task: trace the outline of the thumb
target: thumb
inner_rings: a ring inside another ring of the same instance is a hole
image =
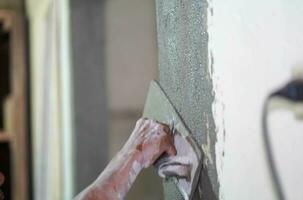
[[[173,156],[177,154],[177,152],[174,146],[175,145],[170,145],[168,149],[167,148],[166,152],[169,156]]]

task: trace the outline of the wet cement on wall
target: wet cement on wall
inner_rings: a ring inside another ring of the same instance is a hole
[[[156,0],[157,14],[158,48],[159,46],[159,72],[160,84],[178,111],[191,132],[197,141],[201,146],[205,155],[203,163],[203,169],[200,176],[199,185],[196,191],[195,199],[217,199],[219,191],[219,186],[216,168],[215,147],[216,139],[215,124],[212,112],[212,104],[214,100],[213,84],[211,76],[211,71],[209,66],[208,49],[207,16],[208,3],[204,0],[172,0],[166,1],[160,0]],[[181,199],[180,195],[172,183],[164,182],[165,199]]]

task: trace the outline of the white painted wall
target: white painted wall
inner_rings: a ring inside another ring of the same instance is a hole
[[[214,112],[218,129],[218,141],[216,146],[217,154],[217,167],[219,172],[221,199],[234,200],[248,200],[252,199],[265,200],[276,199],[271,184],[265,156],[261,132],[261,113],[263,101],[272,90],[282,85],[291,78],[292,67],[303,60],[303,0],[262,0],[246,1],[240,0],[218,1],[209,1],[209,28],[210,42],[209,51],[214,57],[214,68],[213,77],[215,81],[215,89],[217,100],[214,105]],[[274,144],[274,152],[278,160],[278,167],[288,199],[295,200],[303,199],[303,192],[302,188],[303,182],[303,121],[296,121],[290,112],[280,110],[270,115],[270,130]],[[213,16],[210,15],[213,8]]]

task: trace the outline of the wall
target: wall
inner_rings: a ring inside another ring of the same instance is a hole
[[[211,73],[208,67],[208,45],[207,22],[207,2],[202,0],[176,1],[167,1],[157,0],[157,7],[158,42],[159,52],[159,67],[160,83],[166,93],[182,117],[191,132],[204,151],[205,156],[203,168],[199,184],[199,188],[196,193],[195,199],[215,199],[218,194],[219,185],[217,179],[215,147],[216,137],[214,120],[212,112],[212,104],[214,100],[213,85],[211,77]],[[166,182],[164,186],[165,194],[165,199],[181,199],[180,195],[173,184]]]
[[[298,0],[292,1],[282,0],[250,1],[232,0],[230,1],[211,1],[209,7],[208,31],[210,36],[209,43],[209,54],[213,62],[213,79],[215,87],[216,99],[213,110],[216,122],[218,141],[216,145],[217,167],[219,178],[221,199],[231,200],[236,199],[275,199],[274,192],[271,184],[264,151],[260,120],[262,105],[267,95],[274,89],[281,86],[291,78],[291,74],[294,66],[303,61],[303,28],[303,2]],[[277,164],[286,193],[287,199],[302,199],[303,193],[301,189],[303,178],[303,163],[302,156],[303,148],[301,144],[303,137],[302,133],[303,123],[295,120],[292,113],[286,110],[279,110],[271,113],[269,123],[274,145],[274,153],[277,159]]]
[[[263,103],[266,97],[270,92],[290,79],[293,66],[302,63],[302,53],[303,47],[302,30],[303,4],[299,0],[290,2],[285,0],[247,1],[235,0],[227,1],[205,1],[201,0],[179,1],[165,1],[157,0],[157,9],[158,40],[159,52],[159,72],[161,85],[201,146],[205,155],[203,162],[203,167],[195,199],[276,199],[269,173],[264,150],[261,127],[261,115]],[[303,123],[295,120],[291,112],[280,110],[271,113],[269,122],[274,144],[274,153],[277,157],[277,164],[288,199],[302,199],[303,195],[301,188],[303,178],[302,161],[300,153],[303,149],[299,142],[303,140],[302,129]],[[164,187],[166,199],[180,199],[179,194],[173,184],[165,182]]]

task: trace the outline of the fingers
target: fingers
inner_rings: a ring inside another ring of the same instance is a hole
[[[154,163],[154,161],[158,159],[163,153],[167,153],[169,156],[173,156],[177,154],[174,144],[174,137],[172,132],[167,124],[157,122],[156,120],[146,119],[147,118],[142,118],[137,121],[136,128],[134,132],[136,137],[132,137],[131,139],[135,140],[134,144],[141,144],[141,149],[145,164],[143,164],[147,167]]]
[[[141,119],[137,120],[136,125],[136,127],[139,127],[143,125],[147,125],[158,126],[163,129],[164,129],[164,131],[168,133],[171,132],[169,126],[169,125],[159,122],[157,120],[145,118],[139,118]]]
[[[160,123],[161,128],[161,132],[163,135],[162,141],[164,142],[163,146],[165,146],[164,151],[162,152],[166,152],[169,156],[173,156],[176,155],[177,152],[175,147],[174,144],[174,137],[168,125]]]
[[[172,133],[169,127],[165,124],[161,124],[162,128],[162,132],[164,136],[163,141],[164,139],[165,145],[167,148],[163,151],[166,152],[169,156],[173,156],[176,155],[177,152],[175,147],[174,144],[174,138]]]
[[[166,152],[169,156],[173,156],[177,154],[176,148],[172,145],[174,144],[170,145],[168,149],[167,148]]]
[[[164,148],[164,152],[166,152],[169,156],[173,156],[177,154],[176,147],[175,149],[174,142],[174,138],[172,134],[170,133],[165,132],[166,135],[164,137],[166,138],[163,138],[166,148],[165,150]]]
[[[156,121],[157,125],[158,123],[164,132],[165,131],[167,134],[171,134],[172,136],[172,133],[170,129],[169,125],[162,123]]]

